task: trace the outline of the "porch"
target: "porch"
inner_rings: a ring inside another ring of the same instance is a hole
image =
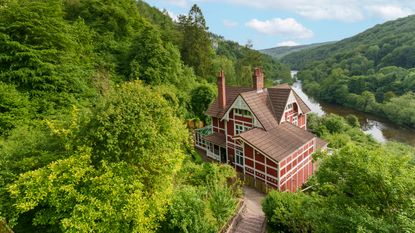
[[[211,125],[203,128],[195,130],[195,148],[205,151],[207,157],[217,162],[226,163],[227,161],[226,139],[224,134],[219,133],[213,131]]]

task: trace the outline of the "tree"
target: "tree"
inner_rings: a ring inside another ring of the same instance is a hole
[[[191,96],[191,102],[192,110],[197,117],[202,120],[206,120],[206,115],[205,113],[210,105],[214,99],[216,95],[216,91],[214,87],[213,86],[208,84],[203,84],[205,85],[201,85],[193,90],[192,89]]]
[[[281,230],[287,232],[302,232],[310,229],[314,232],[398,232],[415,230],[413,201],[415,190],[415,166],[410,162],[412,158],[400,153],[395,154],[393,150],[386,150],[382,148],[373,149],[368,147],[349,144],[329,156],[323,156],[315,176],[308,184],[312,186],[308,194],[300,193],[281,193],[273,192],[268,195],[263,204],[263,209],[269,221],[272,230]]]
[[[212,43],[207,31],[208,29],[204,17],[200,8],[196,4],[192,6],[192,7],[187,16],[181,15],[178,22],[179,28],[182,32],[183,38],[180,49],[183,61],[187,65],[194,68],[196,74],[201,77],[205,78],[209,78],[212,62],[213,54]]]
[[[23,0],[21,1],[10,1],[0,8],[0,51],[0,81],[15,85],[16,90],[30,92],[30,98],[39,105],[37,111],[43,113],[53,111],[57,108],[67,107],[76,102],[73,97],[82,97],[94,95],[95,93],[91,85],[92,63],[88,55],[91,51],[91,39],[88,29],[81,19],[71,24],[65,22],[63,9],[61,0],[43,1],[35,1]]]
[[[16,203],[15,207],[11,212],[10,222],[12,226],[22,220],[23,213],[31,213],[33,217],[31,221],[33,225],[28,229],[24,229],[25,226],[18,225],[15,229],[32,231],[36,230],[44,232],[64,232],[83,231],[106,232],[110,229],[115,232],[150,232],[157,228],[155,221],[161,218],[160,212],[164,207],[165,200],[161,198],[168,198],[162,193],[156,193],[149,195],[145,193],[145,188],[142,183],[135,167],[124,162],[107,164],[104,160],[100,168],[96,169],[92,163],[88,150],[63,160],[59,160],[43,168],[23,174],[7,189]]]

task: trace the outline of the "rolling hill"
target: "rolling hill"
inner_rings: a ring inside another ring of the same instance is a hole
[[[281,46],[267,49],[259,50],[260,52],[271,56],[275,58],[279,59],[289,54],[305,50],[315,48],[321,46],[331,44],[336,42],[324,42],[322,43],[315,43],[306,45],[290,46]]]
[[[318,60],[326,60],[335,57],[349,57],[356,53],[360,53],[370,60],[374,61],[375,66],[381,66],[394,65],[401,66],[406,68],[413,67],[415,63],[415,15],[414,15],[377,25],[365,31],[354,36],[335,43],[323,45],[305,50],[305,49],[287,54],[282,59],[283,62],[289,64],[297,69],[303,69],[307,63]]]
[[[303,90],[315,98],[328,102],[346,106],[387,118],[396,123],[415,127],[415,70],[415,15],[413,15],[375,26],[357,35],[335,43],[293,53],[283,57],[282,61],[294,68],[300,70],[297,77],[303,81]]]

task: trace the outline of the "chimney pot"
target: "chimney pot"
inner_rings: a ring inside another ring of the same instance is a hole
[[[218,76],[217,82],[218,88],[218,103],[220,108],[224,109],[226,106],[226,96],[225,79],[224,72],[225,71],[221,70]]]

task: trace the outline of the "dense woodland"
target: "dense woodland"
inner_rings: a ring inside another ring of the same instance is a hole
[[[290,54],[283,58],[284,62],[288,63],[295,69],[302,70],[298,74],[299,79],[303,80],[303,88],[309,94],[321,100],[346,106],[388,118],[394,122],[415,127],[415,22],[415,15],[378,25],[366,31],[355,36],[330,45],[325,45],[312,49]]]
[[[141,1],[127,0],[0,0],[0,221],[5,221],[17,232],[109,232],[177,232],[217,232],[234,212],[242,192],[233,167],[201,162],[199,156],[194,152],[189,131],[185,126],[185,120],[197,118],[205,120],[204,112],[216,94],[215,82],[217,71],[224,69],[228,85],[250,86],[253,67],[260,66],[265,70],[267,84],[290,81],[288,67],[252,49],[250,44],[242,46],[209,32],[201,10],[195,5],[175,23],[167,14]],[[309,192],[292,194],[272,192],[263,205],[271,230],[291,232],[363,231],[414,232],[414,149],[394,142],[383,146],[361,132],[354,116],[344,120],[335,116],[328,116],[322,119],[311,117],[309,127],[317,134],[326,139],[335,150],[334,155],[318,154],[315,159],[320,161],[320,170],[310,182]],[[388,103],[393,104],[409,94],[399,93],[392,90],[394,95]],[[384,69],[400,70],[410,73],[409,67]],[[374,74],[382,69],[375,67]]]
[[[252,70],[256,66],[263,67],[269,85],[274,79],[289,80],[289,68],[251,49],[250,45],[242,46],[209,33],[203,14],[196,5],[191,8],[188,15],[180,16],[176,23],[168,15],[142,1],[124,0],[111,1],[103,0],[1,0],[0,5],[0,221],[4,220],[17,232],[109,232],[172,232],[217,232],[234,212],[240,195],[240,185],[232,168],[226,165],[203,164],[193,149],[190,133],[185,126],[185,120],[195,118],[204,119],[204,112],[216,94],[216,74],[223,68],[229,85],[251,85]]]
[[[392,232],[415,232],[415,148],[394,142],[381,145],[372,138],[361,131],[357,118],[353,116],[342,117],[334,115],[329,115],[322,117],[311,115],[309,119],[310,130],[327,141],[332,149],[333,153],[320,152],[313,155],[314,162],[318,164],[318,170],[304,186],[304,192],[291,193],[271,191],[261,204],[268,220],[269,232]]]

